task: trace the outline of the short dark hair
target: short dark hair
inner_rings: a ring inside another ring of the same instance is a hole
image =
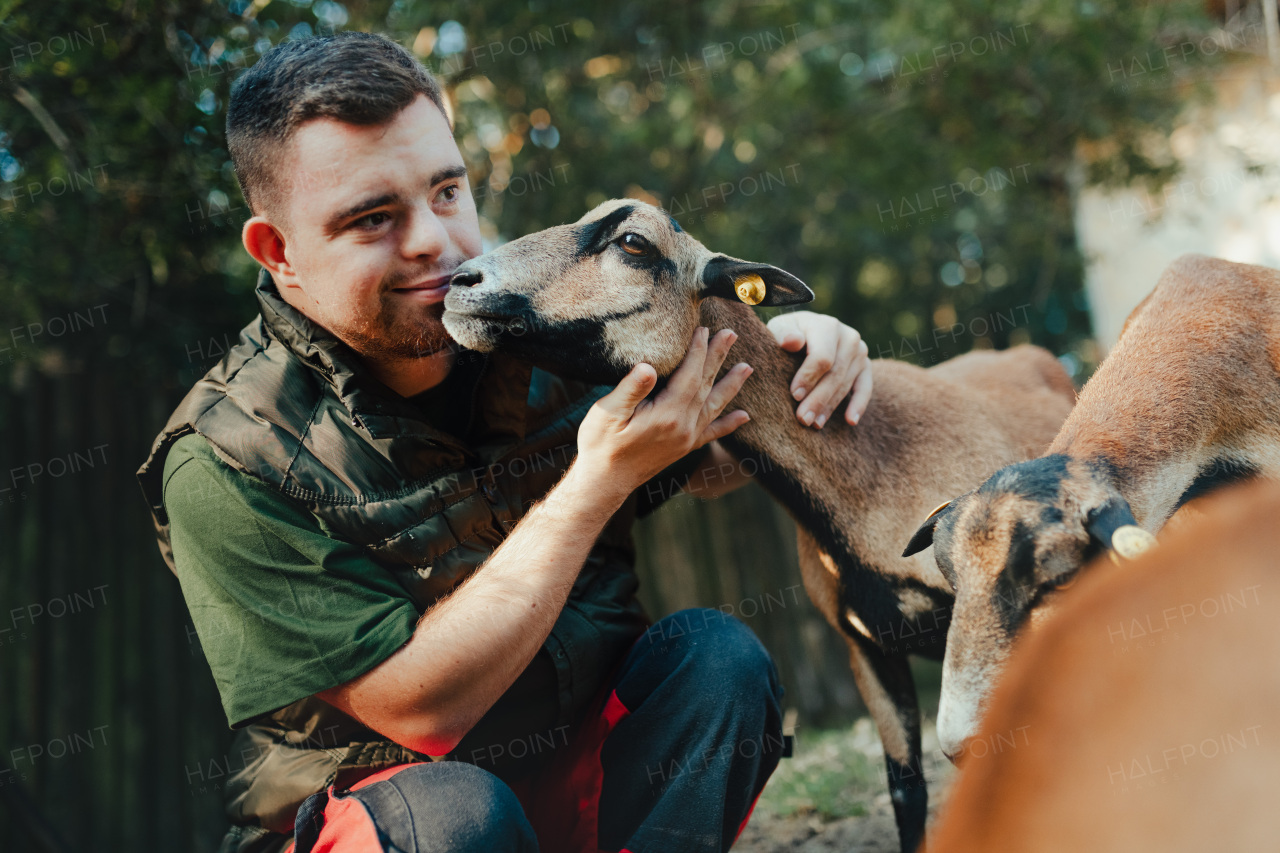
[[[328,36],[282,43],[272,48],[232,85],[227,116],[227,142],[236,175],[250,209],[258,214],[279,200],[281,186],[275,181],[276,159],[296,129],[309,120],[325,117],[356,125],[375,125],[390,121],[420,95],[425,95],[448,117],[440,85],[407,49],[384,36],[351,30]]]

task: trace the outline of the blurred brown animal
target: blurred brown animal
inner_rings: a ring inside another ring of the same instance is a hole
[[[946,755],[958,755],[975,729],[1019,627],[1046,616],[1082,566],[1103,550],[1140,551],[1179,506],[1226,484],[1255,477],[1280,478],[1280,271],[1187,254],[1167,268],[1153,291],[1131,314],[1115,347],[1082,390],[1079,401],[1044,457],[1003,469],[929,518],[912,539],[905,553],[917,553],[932,544],[938,567],[953,584],[956,598],[944,666],[937,734]]]
[[[642,360],[665,378],[681,363],[696,325],[734,329],[738,336],[726,365],[744,360],[755,368],[732,404],[749,412],[751,420],[720,441],[797,520],[801,567],[807,591],[821,612],[848,642],[855,679],[884,742],[889,785],[904,850],[914,850],[923,834],[928,799],[921,765],[920,718],[907,654],[942,657],[952,601],[951,588],[930,559],[904,557],[898,552],[920,515],[1000,467],[1041,453],[1071,410],[1075,389],[1056,359],[1043,349],[1025,346],[1004,352],[974,352],[926,369],[891,360],[874,361],[875,395],[857,428],[837,418],[820,431],[799,425],[788,386],[803,357],[783,350],[749,305],[784,305],[810,301],[812,294],[802,281],[775,267],[714,255],[659,208],[629,199],[600,204],[575,224],[558,226],[514,241],[458,267],[445,303],[444,324],[454,339],[473,350],[503,349],[559,374],[613,385]]]
[[[1053,615],[1020,639],[927,846],[932,853],[1023,851],[1058,853],[1256,851],[1276,849],[1280,833],[1280,551],[1280,485],[1265,481],[1232,488],[1200,502],[1200,516],[1163,535],[1160,544],[1132,562],[1117,566],[1100,559]]]

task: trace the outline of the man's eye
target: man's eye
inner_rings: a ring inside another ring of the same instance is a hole
[[[390,215],[382,211],[368,214],[352,222],[353,226],[359,228],[375,228],[380,226],[391,219]]]
[[[634,233],[627,233],[622,236],[619,242],[624,251],[631,255],[636,256],[648,254],[654,251],[653,245],[646,238]]]
[[[448,202],[452,202],[457,200],[460,194],[460,188],[456,185],[451,185],[442,190],[441,194],[440,194],[444,201]]]

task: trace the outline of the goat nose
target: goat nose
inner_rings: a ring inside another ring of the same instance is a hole
[[[484,275],[479,269],[469,268],[464,265],[456,270],[450,281],[450,286],[455,286],[470,287],[479,284],[483,281]]]

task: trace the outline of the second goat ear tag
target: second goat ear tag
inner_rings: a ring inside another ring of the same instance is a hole
[[[735,279],[735,290],[738,297],[742,302],[751,305],[756,305],[763,301],[766,293],[765,283],[760,276],[753,274],[746,274]]]
[[[1114,532],[1111,542],[1114,552],[1127,559],[1134,559],[1155,545],[1157,540],[1151,533],[1140,527],[1126,524],[1121,526]]]

